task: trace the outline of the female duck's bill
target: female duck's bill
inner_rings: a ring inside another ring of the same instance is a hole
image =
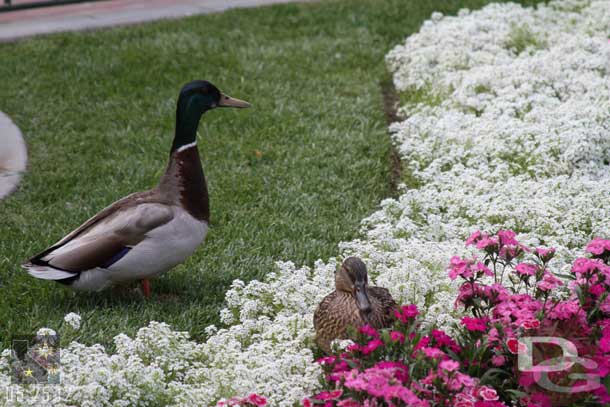
[[[21,133],[18,127],[4,113],[0,112],[0,199],[4,198],[14,191],[21,178],[22,173],[25,171],[27,162],[27,149]]]

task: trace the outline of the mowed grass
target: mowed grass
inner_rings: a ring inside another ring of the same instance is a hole
[[[388,50],[417,28],[435,10],[453,14],[461,7],[479,8],[485,1],[348,0],[236,10],[223,13],[87,33],[63,34],[0,45],[0,109],[12,117],[25,134],[29,149],[29,169],[17,193],[0,203],[0,338],[5,347],[11,335],[31,333],[43,325],[59,329],[64,314],[73,311],[83,315],[83,327],[75,338],[86,343],[112,344],[112,337],[121,332],[132,334],[152,320],[163,320],[201,340],[206,326],[218,323],[224,295],[233,280],[261,278],[274,269],[275,260],[291,260],[300,265],[338,255],[337,242],[357,238],[359,222],[390,192],[390,141],[386,131],[380,84],[386,74],[383,58]],[[124,290],[90,294],[75,293],[55,283],[33,279],[19,267],[22,261],[53,243],[107,205],[129,193],[154,186],[164,170],[173,133],[176,96],[181,86],[192,79],[208,79],[232,96],[249,100],[254,107],[247,110],[218,109],[204,115],[199,133],[199,146],[211,194],[212,224],[205,244],[187,261],[153,283],[154,297],[146,301]]]

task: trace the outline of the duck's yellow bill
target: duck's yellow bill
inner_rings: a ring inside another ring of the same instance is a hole
[[[219,99],[218,106],[221,107],[228,107],[243,108],[247,108],[251,106],[248,102],[235,98],[233,98],[225,94],[221,94],[220,101]]]

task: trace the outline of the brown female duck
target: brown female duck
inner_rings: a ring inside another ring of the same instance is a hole
[[[335,291],[324,298],[319,305],[314,314],[314,325],[316,332],[316,341],[321,349],[327,353],[331,352],[330,344],[335,339],[347,339],[347,329],[350,325],[356,328],[367,324],[377,329],[388,327],[392,324],[394,318],[393,311],[398,307],[387,289],[380,287],[369,287],[366,265],[358,257],[348,257],[343,263],[340,268],[335,274]]]

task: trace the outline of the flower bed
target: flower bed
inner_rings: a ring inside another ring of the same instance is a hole
[[[463,11],[455,18],[435,14],[419,31],[389,53],[387,60],[397,88],[405,101],[400,111],[406,119],[390,127],[403,162],[406,184],[399,199],[386,199],[379,210],[363,221],[362,239],[340,244],[341,255],[357,254],[367,261],[373,282],[389,288],[398,302],[413,304],[422,312],[416,335],[422,336],[432,326],[451,335],[458,334],[463,311],[453,307],[461,285],[447,276],[446,269],[452,256],[468,257],[472,249],[462,243],[474,230],[514,229],[520,242],[530,247],[555,246],[554,269],[566,273],[592,236],[610,236],[610,169],[610,9],[605,1],[565,1],[550,3],[535,10],[512,4],[492,4],[476,12]],[[0,393],[0,401],[28,405],[53,399],[53,405],[168,405],[263,404],[290,407],[321,389],[319,379],[323,369],[314,362],[312,318],[316,305],[331,289],[337,261],[331,258],[309,268],[282,261],[263,281],[234,282],[226,297],[227,306],[220,315],[226,328],[208,327],[208,340],[202,343],[191,341],[186,333],[173,331],[167,324],[154,322],[140,330],[134,338],[119,334],[115,339],[116,352],[110,353],[99,345],[87,346],[72,341],[62,352],[62,386],[9,386],[10,351],[5,350],[0,359],[0,379],[8,390]],[[493,391],[473,384],[470,396],[493,402]],[[70,315],[61,331],[66,338],[82,321]],[[458,370],[454,363],[436,367],[441,376]],[[489,321],[466,321],[473,329]],[[412,395],[423,400],[424,394],[416,392]],[[400,331],[393,338],[401,343]]]
[[[550,263],[556,252],[553,248],[528,248],[515,239],[515,232],[502,230],[492,236],[476,231],[466,241],[467,246],[475,246],[483,253],[476,257],[452,257],[448,270],[449,279],[461,281],[455,303],[456,307],[465,311],[454,339],[440,329],[426,329],[419,323],[417,307],[411,304],[395,311],[396,321],[392,328],[378,331],[368,325],[361,327],[355,343],[350,344],[345,350],[318,360],[324,369],[325,390],[302,402],[305,407],[317,404],[326,407],[365,407],[406,405],[416,407],[444,406],[449,407],[544,407],[608,405],[610,399],[610,240],[595,239],[586,246],[589,256],[576,259],[571,269],[568,297],[553,296],[554,291],[566,284],[553,273]]]

